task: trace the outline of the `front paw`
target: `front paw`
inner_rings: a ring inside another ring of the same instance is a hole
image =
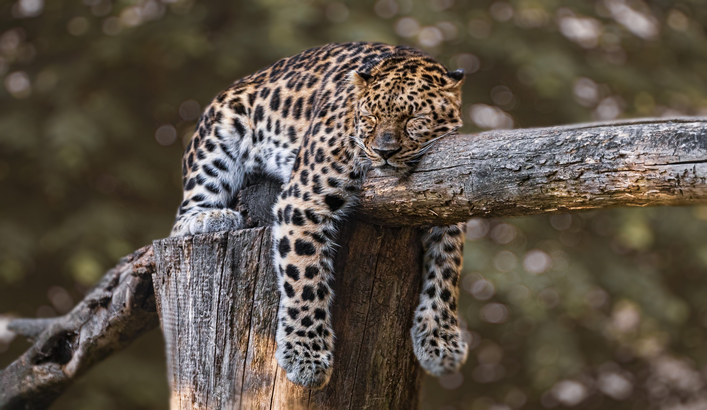
[[[234,230],[243,226],[243,218],[240,213],[229,209],[217,209],[213,210],[208,210],[184,217],[176,223],[171,236],[180,236],[223,231]]]
[[[279,365],[286,371],[288,379],[292,382],[308,388],[317,389],[321,389],[328,383],[331,376],[333,365],[333,355],[324,341],[317,337],[313,339],[308,339],[297,337],[285,337],[282,339],[278,338],[276,356]]]
[[[464,363],[467,357],[468,347],[462,336],[460,329],[454,325],[447,325],[448,329],[438,326],[434,320],[426,320],[424,318],[420,322],[416,319],[415,324],[411,330],[414,352],[424,370],[437,377],[456,372]]]

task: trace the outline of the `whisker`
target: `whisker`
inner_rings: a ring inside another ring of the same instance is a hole
[[[439,140],[457,131],[459,127],[457,127],[453,129],[444,134],[434,138],[433,139],[428,141],[423,144],[421,149],[429,149],[432,145],[433,144]]]
[[[350,137],[354,142],[361,150],[365,151],[365,147],[363,141],[353,135],[350,136]]]

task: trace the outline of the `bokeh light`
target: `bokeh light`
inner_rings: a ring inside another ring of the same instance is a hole
[[[463,101],[464,132],[545,126],[641,117],[707,115],[706,8],[697,2],[679,1],[613,0],[548,2],[521,0],[426,0],[214,2],[187,0],[78,0],[70,2],[11,0],[0,6],[0,126],[0,183],[3,195],[0,223],[0,368],[19,356],[28,345],[6,329],[9,316],[50,317],[66,313],[119,257],[168,234],[181,194],[181,152],[192,136],[201,112],[217,93],[237,79],[303,49],[330,42],[379,41],[419,47],[451,68],[466,70]],[[707,408],[707,274],[707,206],[687,208],[652,208],[607,210],[507,219],[475,218],[468,221],[459,306],[459,321],[470,349],[468,362],[459,373],[440,379],[426,378],[422,410],[637,409],[683,410]],[[167,409],[168,400],[161,338],[157,330],[130,350],[97,367],[54,405],[56,409]],[[470,185],[470,193],[497,195]]]
[[[171,145],[176,141],[177,137],[177,132],[173,125],[166,124],[168,125],[163,125],[158,128],[155,133],[155,138],[159,144],[163,146],[167,146]]]

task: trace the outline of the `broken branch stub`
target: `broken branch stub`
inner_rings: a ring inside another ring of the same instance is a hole
[[[0,372],[0,409],[25,409],[46,408],[78,377],[98,362],[117,351],[121,350],[140,335],[158,325],[151,276],[154,266],[154,255],[151,247],[143,247],[124,258],[100,280],[68,314],[54,319],[19,319],[11,322],[9,328],[34,340],[34,344],[23,355]]]
[[[228,280],[245,282],[249,298],[235,300],[234,310],[250,307],[247,341],[237,334],[232,344],[240,349],[239,374],[215,375],[238,384],[222,387],[221,393],[261,408],[288,401],[312,408],[340,405],[333,391],[349,395],[346,406],[361,407],[400,403],[411,408],[415,403],[421,372],[413,357],[408,332],[419,284],[419,243],[414,225],[437,225],[463,221],[474,216],[512,216],[622,206],[685,205],[707,203],[707,118],[683,118],[675,119],[651,119],[535,129],[493,131],[475,135],[461,135],[441,140],[424,158],[418,169],[406,178],[369,175],[356,216],[377,224],[403,228],[381,228],[354,219],[344,226],[336,269],[335,330],[338,334],[335,371],[329,386],[320,392],[307,392],[288,383],[272,361],[276,290],[274,272],[269,272],[269,230],[260,228],[191,238],[172,238],[157,242],[163,247],[177,247],[173,257],[197,244],[201,252],[209,247],[226,260],[234,261],[236,242],[245,249],[241,261],[258,254],[259,260],[251,274]],[[10,324],[14,331],[35,341],[31,348],[0,373],[0,410],[47,407],[73,380],[103,358],[120,350],[157,323],[151,275],[156,267],[152,247],[145,247],[122,259],[68,315],[51,320],[19,319]],[[271,205],[279,190],[279,183],[261,180],[240,193],[239,210],[245,213],[248,228],[269,225]],[[237,319],[221,307],[222,319],[216,322],[223,337],[232,328],[228,321]],[[190,255],[192,267],[202,262],[205,271],[214,272],[209,261],[232,270],[237,267],[203,257],[199,263]],[[165,259],[160,262],[181,269],[174,261]],[[203,349],[224,345],[224,338]],[[211,277],[202,286],[215,286]],[[397,344],[400,349],[386,350],[387,346]],[[202,373],[201,380],[212,380]]]

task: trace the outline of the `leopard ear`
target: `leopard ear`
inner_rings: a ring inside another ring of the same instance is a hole
[[[459,87],[463,84],[465,77],[465,73],[464,69],[458,69],[456,70],[447,72],[447,77],[451,80],[451,84],[447,87],[451,88],[455,88]]]
[[[367,87],[372,77],[370,73],[359,72],[354,70],[350,74],[350,79],[353,84],[360,90],[361,90]]]

